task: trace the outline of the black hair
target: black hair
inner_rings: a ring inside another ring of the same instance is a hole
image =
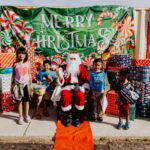
[[[102,65],[103,63],[102,59],[98,58],[96,58],[93,63],[101,62]]]
[[[124,77],[128,77],[129,71],[129,69],[123,69],[121,70],[120,71],[120,75]]]
[[[51,67],[51,62],[52,61],[46,60],[43,62],[43,66],[48,63]]]
[[[25,57],[24,62],[27,62],[28,60],[28,54],[25,48],[24,47],[20,47],[17,49],[16,56],[16,61],[19,62],[20,60],[18,56],[20,54],[25,54]]]

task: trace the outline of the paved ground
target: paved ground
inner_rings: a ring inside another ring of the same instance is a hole
[[[51,116],[49,118],[43,117],[42,120],[37,120],[33,118],[32,117],[32,119],[31,123],[24,123],[23,125],[19,125],[16,123],[18,118],[18,114],[15,112],[4,113],[0,114],[0,137],[5,136],[26,137],[28,136],[47,137],[52,139],[54,137],[56,129],[56,117],[55,110],[50,108],[51,109],[50,114],[51,112]],[[93,135],[94,139],[98,139],[104,137],[115,137],[113,138],[120,137],[150,137],[150,119],[145,120],[139,119],[134,120],[136,121],[130,121],[131,126],[130,130],[123,130],[125,129],[118,130],[117,131],[116,126],[118,122],[118,118],[113,116],[107,116],[107,114],[104,118],[104,122],[102,123],[98,123],[90,122]],[[33,109],[32,111],[31,109],[30,115],[33,117]]]

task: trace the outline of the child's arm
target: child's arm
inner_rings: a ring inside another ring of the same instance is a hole
[[[37,75],[37,84],[41,85],[42,83],[42,74],[41,70],[40,70]]]

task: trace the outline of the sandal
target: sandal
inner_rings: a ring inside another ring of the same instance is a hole
[[[37,119],[41,119],[41,115],[39,111],[36,111],[35,114],[35,118]]]
[[[46,110],[44,110],[43,113],[44,116],[49,117],[50,115],[48,111]]]

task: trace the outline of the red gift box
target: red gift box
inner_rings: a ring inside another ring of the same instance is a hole
[[[107,97],[108,105],[106,110],[106,114],[117,115],[119,114],[118,105],[116,103],[117,97],[117,93],[116,95],[115,91],[110,91],[107,93]]]
[[[8,112],[9,112],[13,110],[14,110],[15,106],[12,99],[11,98],[11,92],[2,92],[4,93],[0,93],[1,110],[3,111]]]
[[[108,70],[118,70],[127,69],[128,67],[127,66],[119,67],[114,67],[110,66],[109,65]]]
[[[16,60],[16,53],[0,53],[0,68],[12,67],[14,63]]]
[[[136,59],[132,60],[132,65],[135,66],[150,66],[150,59]]]

